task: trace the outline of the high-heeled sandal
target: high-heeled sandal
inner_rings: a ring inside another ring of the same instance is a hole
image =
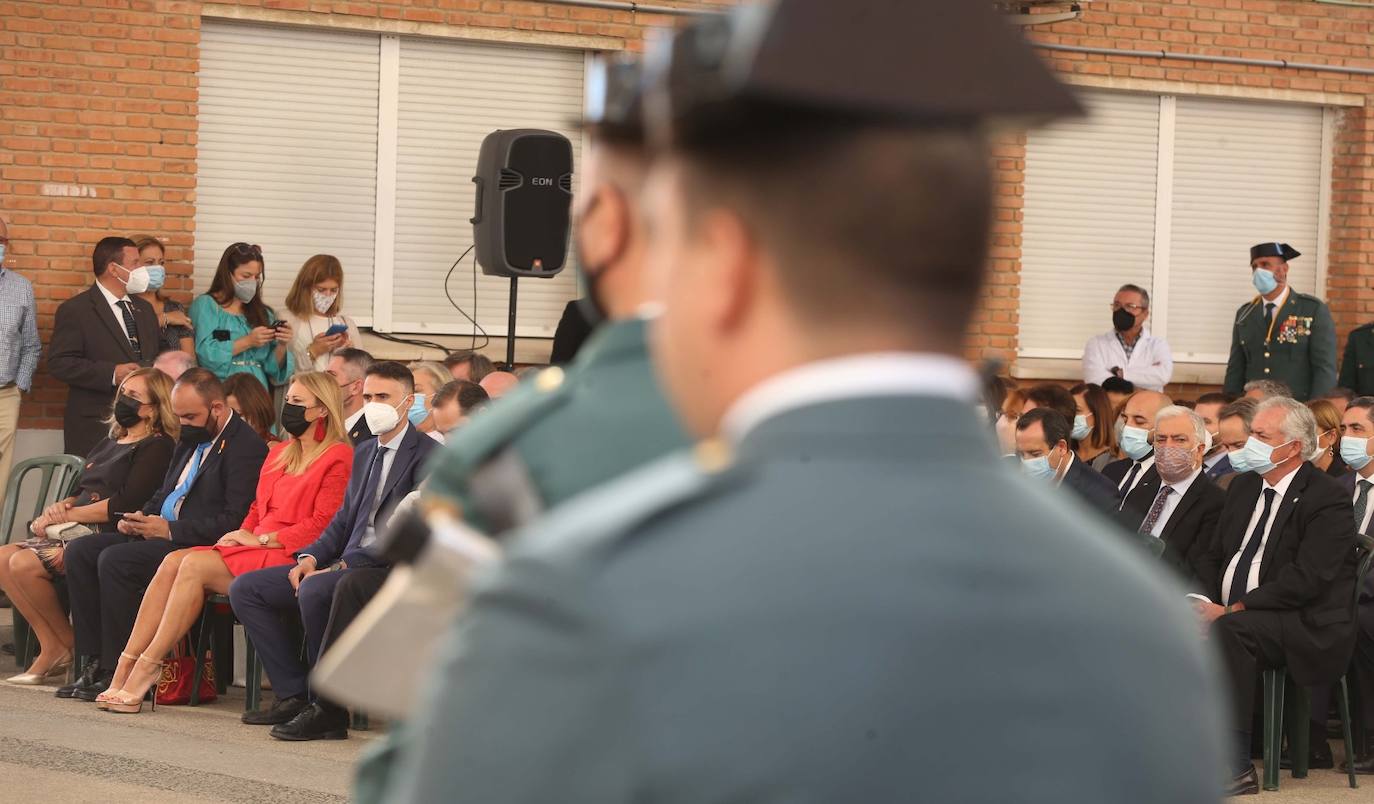
[[[111,698],[123,690],[113,687],[113,680],[110,688],[95,697],[95,702],[98,709],[107,710]],[[127,659],[136,663],[139,657],[125,652],[120,652],[120,660]],[[129,673],[132,674],[132,667]],[[127,674],[125,681],[127,682]]]
[[[156,703],[156,687],[164,662],[147,659],[146,654],[138,656],[134,665],[141,663],[153,665],[157,671],[150,680],[149,685],[142,694],[136,697],[126,695],[123,689],[108,699],[107,711],[120,714],[136,714],[141,713],[145,700],[152,694],[150,711],[155,711]]]
[[[74,658],[69,654],[46,670],[40,673],[27,672],[10,677],[6,681],[12,684],[30,686],[35,686],[54,681],[64,680],[73,664]]]

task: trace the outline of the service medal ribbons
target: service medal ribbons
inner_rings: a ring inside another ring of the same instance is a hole
[[[1301,337],[1310,337],[1313,317],[1289,316],[1280,327],[1276,339],[1280,343],[1296,344]]]

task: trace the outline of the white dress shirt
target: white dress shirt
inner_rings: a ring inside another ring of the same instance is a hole
[[[352,414],[348,415],[345,420],[345,432],[351,433],[356,424],[364,416],[364,409],[361,407]]]
[[[979,397],[980,385],[977,375],[964,361],[950,356],[910,352],[887,352],[856,355],[813,362],[784,372],[760,382],[736,400],[722,419],[720,431],[736,443],[760,423],[789,410],[819,403],[860,397],[917,395],[952,398],[973,404]]]
[[[405,423],[400,432],[389,441],[383,442],[378,438],[379,448],[382,452],[377,488],[374,497],[369,503],[369,510],[366,530],[360,542],[360,547],[369,547],[377,540],[374,525],[375,517],[385,490],[388,476],[401,442],[410,428],[409,424]]]
[[[1363,519],[1358,525],[1358,532],[1362,534],[1368,533],[1371,520],[1374,516],[1374,488],[1372,488],[1367,499],[1367,508]],[[1374,484],[1374,480],[1367,479],[1357,472],[1355,487],[1352,496],[1352,503],[1357,502],[1360,495],[1361,484],[1368,483]]]
[[[1159,516],[1150,532],[1151,536],[1160,537],[1169,520],[1183,497],[1202,472],[1200,468],[1184,480],[1170,484],[1162,484],[1160,489],[1171,487],[1172,491],[1165,499],[1164,505]]]
[[[124,308],[120,305],[129,299],[126,293],[119,296],[115,295],[101,283],[97,281],[96,286],[99,290],[106,300],[112,311],[115,319],[119,327],[124,333],[127,338],[131,337],[125,322],[124,315]]]
[[[1135,473],[1135,477],[1131,476],[1132,467],[1128,467],[1121,480],[1118,484],[1118,488],[1123,506],[1125,499],[1138,485],[1149,469],[1153,466],[1155,459],[1153,452],[1139,462],[1139,468]],[[1130,486],[1126,485],[1129,478]]]
[[[1131,382],[1139,389],[1162,391],[1171,379],[1173,367],[1171,350],[1164,339],[1152,335],[1147,328],[1143,328],[1129,358],[1115,331],[1092,337],[1085,346],[1082,360],[1084,382],[1101,385],[1103,381],[1112,376],[1111,367],[1120,367],[1123,371],[1123,378]]]
[[[1245,591],[1249,592],[1258,586],[1260,570],[1273,523],[1284,501],[1284,497],[1298,471],[1294,469],[1272,486],[1267,480],[1263,484],[1262,489],[1272,489],[1276,491],[1267,520],[1263,524],[1260,545],[1249,567],[1240,569],[1236,566],[1245,550],[1245,546],[1260,523],[1260,517],[1264,510],[1265,496],[1262,490],[1256,501],[1254,509],[1245,530],[1245,535],[1235,554],[1231,558],[1222,579],[1221,592],[1223,596],[1229,595],[1234,575],[1237,571],[1247,572]],[[1229,605],[1235,601],[1223,601]]]

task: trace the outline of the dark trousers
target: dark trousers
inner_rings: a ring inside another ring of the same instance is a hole
[[[281,699],[306,695],[308,671],[318,655],[328,625],[336,585],[353,570],[321,573],[310,577],[301,583],[298,591],[292,588],[287,576],[294,565],[285,565],[250,572],[236,578],[230,585],[229,595],[234,611],[261,658],[276,695]],[[307,663],[300,662],[298,649],[283,619],[297,609],[306,635]]]
[[[1359,631],[1357,637],[1354,658],[1352,664],[1352,678],[1361,693],[1364,727],[1368,733],[1374,735],[1374,601],[1362,601],[1358,610]]]
[[[117,533],[99,533],[80,538],[68,545],[64,554],[75,639],[75,651],[78,656],[98,656],[102,668],[113,669],[131,634],[144,592],[166,555],[183,547],[165,539],[142,539]]]
[[[1279,613],[1269,611],[1244,611],[1219,617],[1212,625],[1211,637],[1223,656],[1233,696],[1234,729],[1235,733],[1233,772],[1238,773],[1250,767],[1251,730],[1257,681],[1262,670],[1285,666],[1285,657],[1282,641],[1282,629]]]
[[[321,650],[327,650],[349,626],[380,589],[389,573],[389,568],[357,568],[346,571],[335,590],[333,602]]]

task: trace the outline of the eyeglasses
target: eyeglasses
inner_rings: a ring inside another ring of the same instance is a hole
[[[1124,304],[1114,302],[1109,306],[1113,312],[1122,309],[1126,310],[1133,315],[1137,315],[1147,309],[1146,307],[1139,305],[1130,303]]]

